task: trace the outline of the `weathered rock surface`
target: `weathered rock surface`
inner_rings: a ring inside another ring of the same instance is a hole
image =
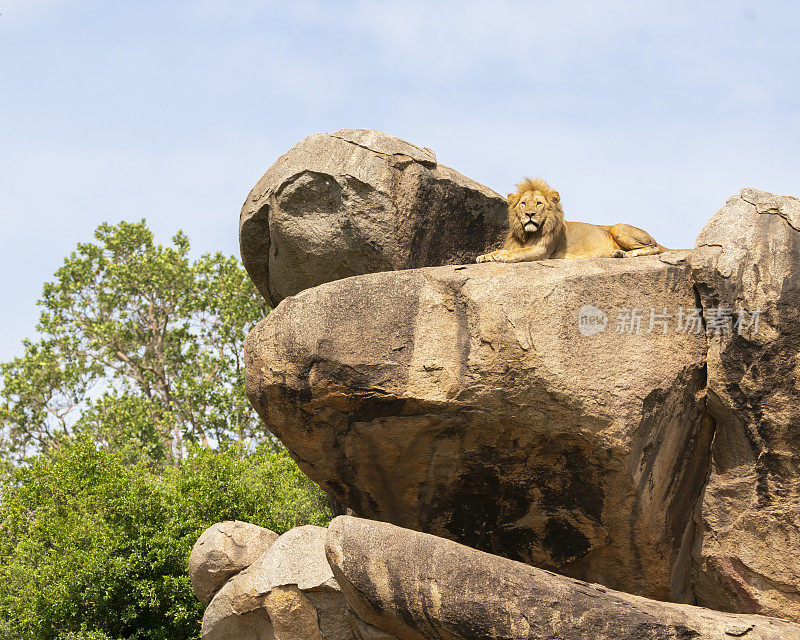
[[[189,558],[189,574],[196,597],[204,604],[209,604],[215,594],[230,578],[250,565],[273,544],[279,536],[270,530],[240,521],[226,521],[213,525],[203,532],[195,544]]]
[[[570,579],[503,558],[486,554],[450,541],[387,524],[340,516],[330,524],[327,540],[328,559],[349,606],[368,624],[388,632],[401,640],[425,640],[446,638],[450,640],[511,640],[551,638],[562,640],[728,640],[739,637],[749,640],[800,640],[800,625],[762,616],[726,614],[692,606],[663,603],[610,590],[604,587]]]
[[[249,336],[246,347],[248,395],[272,432],[284,442],[307,474],[358,514],[453,539],[473,547],[660,600],[691,601],[689,551],[693,534],[692,516],[707,470],[712,425],[705,419],[705,340],[703,334],[676,330],[679,316],[696,306],[686,251],[660,255],[627,260],[604,259],[444,267],[365,275],[320,286],[283,301]],[[650,310],[674,316],[650,325]],[[643,317],[638,334],[628,311]],[[605,331],[598,319],[607,313]]]
[[[396,640],[396,636],[390,633],[377,628],[365,622],[351,610],[350,615],[351,626],[354,640]]]
[[[695,551],[695,588],[699,603],[723,610],[763,613],[800,620],[800,354],[800,200],[744,188],[740,195],[730,198],[699,235],[692,263],[709,328],[708,373],[709,411],[716,422],[712,470],[698,517],[700,524]],[[739,318],[738,310],[745,310],[740,332],[734,322]],[[761,310],[757,329],[754,325],[754,312]],[[724,330],[716,330],[716,321],[724,321]]]
[[[428,266],[473,262],[478,255],[501,242],[507,231],[506,200],[493,191],[438,163],[434,152],[381,132],[363,129],[344,129],[331,134],[317,133],[303,140],[275,162],[249,193],[240,216],[240,248],[245,267],[264,297],[274,305],[285,297],[321,283],[365,273]]]
[[[293,529],[279,537],[273,545],[251,565],[226,583],[216,595],[206,610],[202,626],[203,640],[327,640],[351,640],[345,605],[337,583],[326,560],[324,546],[326,529],[309,525]]]

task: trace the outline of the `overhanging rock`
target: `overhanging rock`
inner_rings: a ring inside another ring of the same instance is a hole
[[[659,599],[691,602],[689,549],[694,531],[691,517],[706,476],[712,427],[705,417],[705,343],[686,252],[634,259],[558,260],[527,264],[451,266],[363,275],[322,285],[285,300],[249,336],[246,347],[248,395],[272,432],[281,439],[308,475],[358,514],[446,537],[479,549],[622,590]]]

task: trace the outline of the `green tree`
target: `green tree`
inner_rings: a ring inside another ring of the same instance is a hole
[[[7,473],[0,485],[0,640],[115,640],[119,639],[178,640],[198,639],[203,608],[194,597],[187,573],[187,559],[192,546],[204,529],[221,520],[243,520],[281,532],[302,524],[326,525],[330,518],[322,491],[301,473],[285,451],[276,452],[263,446],[244,456],[233,448],[221,452],[191,446],[179,466],[156,471],[142,464],[131,464],[123,453],[99,449],[89,436],[81,435]]]
[[[144,221],[135,223],[103,224],[95,231],[95,242],[79,244],[44,289],[39,304],[43,310],[37,327],[40,340],[24,342],[24,355],[0,366],[3,385],[0,395],[0,445],[6,458],[18,461],[28,455],[58,447],[81,432],[91,432],[96,441],[110,449],[146,450],[153,456],[176,462],[186,456],[187,446],[196,443],[206,448],[233,441],[244,451],[255,434],[264,434],[244,394],[243,343],[248,330],[269,311],[237,260],[219,253],[204,255],[193,262],[189,257],[189,240],[179,231],[169,247],[157,244]]]

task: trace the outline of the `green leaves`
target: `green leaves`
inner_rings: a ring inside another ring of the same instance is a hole
[[[24,356],[0,366],[3,384],[0,400],[1,443],[6,455],[18,461],[32,453],[60,446],[65,439],[87,429],[108,448],[140,444],[157,459],[180,460],[191,443],[209,447],[234,440],[245,451],[257,434],[266,437],[244,394],[243,343],[248,330],[270,311],[236,260],[218,253],[191,261],[189,239],[180,231],[173,237],[171,247],[157,244],[144,221],[135,223],[103,224],[95,231],[95,243],[80,243],[43,289],[38,342],[26,343]]]
[[[59,446],[64,439],[72,436],[74,421],[73,415],[85,406],[93,384],[100,372],[98,366],[85,356],[73,353],[71,347],[72,339],[63,340],[45,339],[35,343],[24,341],[25,352],[23,356],[7,363],[0,364],[0,374],[3,380],[2,399],[0,406],[0,423],[4,426],[1,452],[6,457],[21,457],[46,447]]]
[[[285,452],[275,453],[264,447],[243,458],[233,449],[221,452],[191,448],[180,466],[155,473],[142,464],[131,464],[124,454],[99,450],[89,438],[81,435],[49,456],[38,456],[29,466],[16,469],[0,483],[0,639],[24,640],[133,638],[174,640],[198,638],[202,608],[191,591],[186,565],[191,547],[205,528],[218,521],[239,519],[264,526],[280,533],[304,523],[326,525],[330,517],[321,491],[301,473]]]
[[[42,291],[38,341],[25,341],[23,355],[0,367],[0,640],[176,640],[198,638],[202,611],[191,590],[187,570],[188,552],[203,530],[217,521],[238,519],[265,526],[279,533],[304,523],[326,525],[330,516],[323,492],[301,473],[293,461],[262,428],[244,393],[244,341],[249,329],[269,312],[236,259],[218,253],[191,260],[189,240],[179,231],[168,247],[156,243],[145,222],[99,226],[94,242],[80,244]]]

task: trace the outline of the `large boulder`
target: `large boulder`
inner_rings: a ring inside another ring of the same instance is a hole
[[[308,525],[293,529],[279,537],[275,543],[249,567],[228,581],[213,598],[204,615],[202,625],[202,640],[351,640],[350,623],[343,598],[326,560],[324,547],[326,528]]]
[[[483,550],[660,600],[691,601],[689,551],[694,533],[692,517],[707,471],[712,426],[705,418],[705,342],[685,251],[632,259],[555,260],[536,263],[452,266],[365,275],[320,286],[283,301],[249,336],[246,346],[247,393],[269,428],[283,441],[306,473],[357,514],[446,537]]]
[[[260,556],[269,549],[278,537],[277,533],[255,525],[239,521],[225,521],[213,525],[203,532],[193,547],[189,559],[189,572],[191,581],[196,597],[207,606],[219,589],[233,576],[249,566]]]
[[[578,581],[485,553],[443,539],[386,524],[342,516],[334,520],[329,527],[326,547],[328,559],[350,609],[371,629],[384,630],[383,634],[373,632],[370,637],[406,640],[532,640],[548,638],[563,640],[730,640],[735,637],[750,640],[800,640],[800,625],[762,616],[726,614],[692,606],[664,603],[613,591],[599,585]]]
[[[695,548],[695,589],[698,600],[708,606],[729,611],[766,613],[800,621],[800,410],[800,200],[745,188],[739,195],[730,198],[699,235],[692,265],[709,332],[708,367],[709,411],[716,424],[711,473],[698,516],[700,525]]]
[[[311,134],[276,161],[261,178],[244,202],[240,219],[240,245],[243,264],[265,298],[274,305],[287,296],[322,283],[364,273],[474,261],[477,256],[501,242],[507,230],[506,201],[495,192],[438,163],[434,152],[381,132],[364,129],[344,129],[331,134]]]

